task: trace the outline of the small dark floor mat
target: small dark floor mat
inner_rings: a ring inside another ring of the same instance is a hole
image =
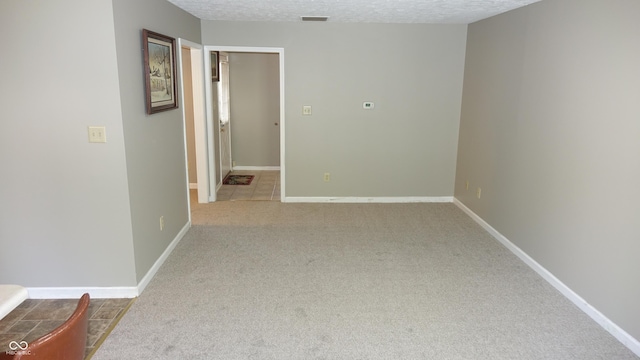
[[[228,185],[250,185],[254,177],[254,175],[227,175],[223,181],[223,184]]]

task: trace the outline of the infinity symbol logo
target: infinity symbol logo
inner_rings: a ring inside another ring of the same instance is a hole
[[[26,350],[28,347],[28,343],[25,341],[18,342],[16,341],[11,341],[9,344],[9,348],[14,351],[19,349],[22,350]]]

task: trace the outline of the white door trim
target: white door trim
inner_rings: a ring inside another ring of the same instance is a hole
[[[219,80],[216,84],[218,90],[217,95],[218,107],[218,118],[220,122],[216,138],[219,144],[217,148],[219,152],[218,156],[220,173],[216,180],[220,182],[218,187],[222,186],[223,181],[225,176],[233,170],[232,155],[232,132],[230,100],[229,69],[229,58],[228,53],[219,50],[218,55],[219,69],[218,67]],[[223,120],[227,120],[223,130]]]
[[[211,66],[210,51],[217,51],[210,46],[204,46],[203,58],[204,62],[204,72],[205,98],[205,102],[206,116],[204,120],[205,137],[207,146],[207,170],[209,188],[214,190],[209,195],[208,201],[212,202],[216,202],[216,193],[217,189],[214,145],[213,122],[212,86],[211,77]]]
[[[211,70],[210,57],[208,55],[210,51],[235,52],[264,53],[274,53],[279,55],[279,75],[280,107],[280,144],[281,202],[285,197],[285,107],[284,48],[260,47],[228,46],[222,46],[208,45],[204,47],[204,62],[205,70],[204,79],[211,79]],[[206,125],[209,130],[207,133],[207,138],[209,162],[209,173],[210,188],[215,189],[215,165],[213,162],[215,157],[212,131],[213,127],[212,96],[211,81],[205,81],[206,109]],[[215,191],[210,196],[210,201],[215,201]]]
[[[208,183],[207,165],[205,128],[206,124],[205,109],[205,97],[203,66],[202,60],[203,56],[203,49],[202,45],[180,38],[178,40],[178,49],[185,47],[190,49],[191,55],[191,65],[192,81],[194,119],[196,170],[198,200],[199,204],[208,202],[210,190]],[[186,129],[186,122],[184,92],[184,82],[180,81],[180,100],[182,110],[183,126],[185,149],[185,164],[188,164],[187,156]],[[178,51],[178,65],[181,70],[183,65],[182,51]],[[188,187],[189,187],[188,170],[186,167],[185,169]],[[187,199],[190,207],[190,197],[187,189]]]

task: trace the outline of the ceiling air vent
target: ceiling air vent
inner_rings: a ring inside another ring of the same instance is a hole
[[[329,17],[327,16],[301,16],[302,21],[327,21]]]

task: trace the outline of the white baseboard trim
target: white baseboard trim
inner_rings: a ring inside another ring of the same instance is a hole
[[[297,197],[295,196],[291,197],[290,196],[282,198],[282,202],[297,203],[343,203],[347,204],[380,203],[448,203],[453,202],[453,196],[396,196],[398,197],[391,196],[369,197]]]
[[[0,284],[0,319],[2,319],[22,303],[26,299],[28,298],[28,290],[22,286],[11,284]]]
[[[30,299],[71,299],[80,298],[85,293],[89,293],[91,298],[134,298],[138,296],[138,288],[134,286],[129,287],[35,287],[27,288]]]
[[[240,171],[244,170],[249,171],[273,171],[280,170],[280,166],[234,166],[232,170],[235,171]]]
[[[70,299],[79,298],[85,293],[89,293],[91,298],[134,298],[140,295],[176,246],[184,236],[191,226],[191,222],[188,222],[169,245],[142,279],[137,286],[123,287],[35,287],[27,288],[30,299]]]
[[[586,301],[546,269],[495,229],[456,198],[452,202],[457,206],[475,221],[495,238],[524,262],[561,293],[595,321],[624,345],[637,355],[640,356],[640,342],[625,331]]]
[[[189,189],[197,189],[197,183],[189,183]]]
[[[138,290],[138,294],[141,294],[162,265],[171,253],[187,232],[191,228],[191,223],[189,220],[184,226],[174,239],[169,245],[158,259],[141,280],[138,284],[137,288]]]

